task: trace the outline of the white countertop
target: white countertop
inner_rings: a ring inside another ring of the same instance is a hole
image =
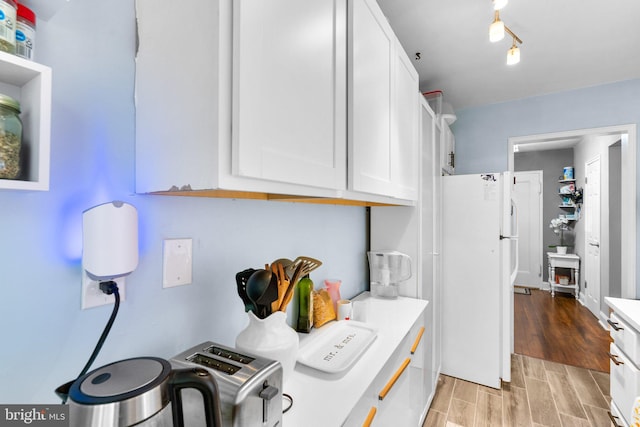
[[[637,330],[640,331],[640,300],[625,299],[619,298],[605,297],[606,304],[613,309],[617,316],[618,316],[624,320]]]
[[[395,299],[387,299],[373,298],[366,292],[353,299],[355,301],[367,301],[368,306],[367,323],[377,328],[377,337],[351,369],[342,375],[324,373],[297,363],[293,375],[284,385],[282,390],[293,397],[293,406],[283,417],[283,425],[287,427],[307,426],[314,427],[340,426],[347,418],[351,410],[356,404],[420,315],[427,306],[428,301],[402,297]],[[323,328],[312,330],[311,334],[299,334],[301,346]]]

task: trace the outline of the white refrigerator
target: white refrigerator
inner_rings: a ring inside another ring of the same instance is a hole
[[[513,176],[510,172],[444,176],[442,182],[442,373],[448,375],[495,388],[500,388],[502,380],[510,382],[510,357],[513,350],[513,286],[517,270],[517,212],[512,200]]]

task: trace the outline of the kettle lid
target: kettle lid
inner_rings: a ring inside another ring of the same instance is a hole
[[[122,401],[145,393],[163,384],[171,373],[171,366],[169,362],[161,358],[149,357],[140,357],[120,361],[109,364],[92,371],[75,381],[71,387],[69,394],[72,401],[82,404],[101,404]]]

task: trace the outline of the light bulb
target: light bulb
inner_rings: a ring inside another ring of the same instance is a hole
[[[497,18],[490,26],[489,33],[489,38],[491,42],[495,42],[499,41],[503,39],[505,34],[504,23]]]
[[[492,0],[493,6],[495,10],[499,10],[503,8],[507,5],[508,1],[509,0]]]
[[[512,47],[508,50],[507,57],[507,65],[514,65],[520,62],[520,51],[516,44],[514,43]]]

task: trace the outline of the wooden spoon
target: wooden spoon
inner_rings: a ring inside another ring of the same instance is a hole
[[[293,291],[298,281],[301,277],[302,268],[302,264],[299,264],[297,267],[284,295],[283,300],[279,308],[279,311],[286,311],[287,305],[291,300],[293,296]]]
[[[289,285],[289,278],[285,271],[283,264],[279,262],[275,262],[272,265],[272,270],[275,265],[275,273],[278,279],[278,299],[272,303],[272,312],[278,311],[281,305],[285,295],[287,289]]]

